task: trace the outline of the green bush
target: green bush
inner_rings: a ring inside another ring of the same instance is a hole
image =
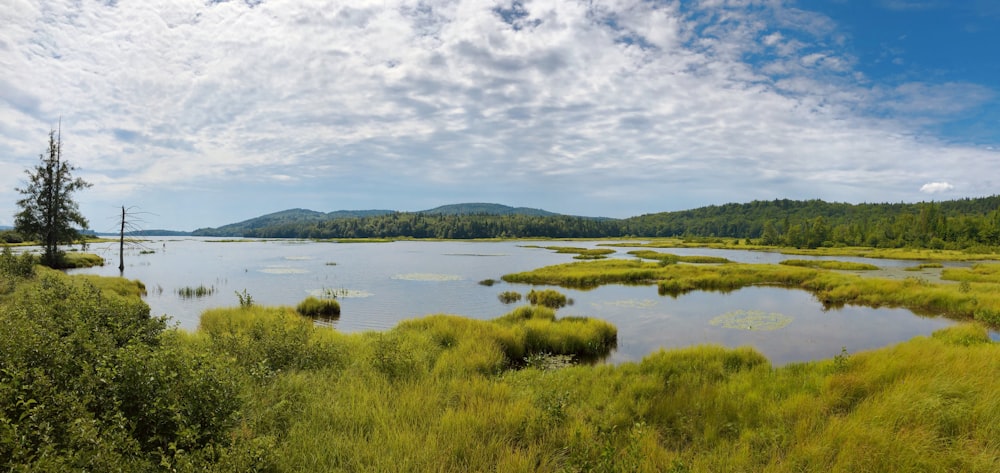
[[[35,278],[18,285],[7,304],[0,305],[0,426],[0,469],[7,471],[150,471],[159,466],[171,467],[181,461],[194,469],[207,458],[204,451],[222,452],[232,443],[228,433],[233,426],[240,406],[239,386],[229,373],[228,359],[192,353],[177,337],[177,332],[166,330],[166,319],[149,317],[149,307],[137,297],[103,291],[87,281],[47,270]]]
[[[339,303],[334,299],[321,299],[310,296],[297,305],[296,310],[300,315],[316,318],[334,318],[340,316],[341,309]]]

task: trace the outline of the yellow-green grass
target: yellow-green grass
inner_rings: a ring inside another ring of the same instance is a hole
[[[330,298],[321,299],[314,296],[309,296],[296,306],[296,311],[300,314],[308,317],[321,318],[330,318],[339,317],[341,312],[340,306],[337,300]]]
[[[923,263],[915,266],[907,267],[903,269],[906,271],[921,271],[925,269],[939,269],[945,267],[940,263]]]
[[[729,291],[752,285],[775,285],[808,290],[826,305],[858,304],[876,307],[883,306],[904,307],[921,314],[946,316],[959,319],[977,319],[996,325],[1000,322],[1000,265],[980,264],[971,269],[949,269],[944,273],[947,278],[970,282],[963,285],[933,283],[917,278],[898,280],[878,278],[863,278],[858,275],[796,266],[756,264],[696,265],[662,265],[637,261],[610,260],[606,261],[572,263],[543,267],[532,271],[503,275],[506,282],[552,285],[585,289],[605,284],[657,284],[660,294],[676,296],[694,290]]]
[[[700,255],[690,255],[684,256],[647,250],[634,250],[627,253],[633,255],[639,258],[659,261],[663,264],[685,263],[698,264],[721,264],[732,262],[726,258]]]
[[[332,336],[330,348],[350,356],[346,362],[284,372],[251,394],[253,419],[245,428],[259,436],[278,439],[271,458],[279,471],[963,471],[994,471],[1000,422],[1000,368],[994,360],[1000,353],[979,325],[962,325],[892,347],[774,369],[756,350],[705,346],[654,353],[640,362],[620,365],[574,366],[553,370],[529,368],[514,369],[506,362],[518,336],[518,324],[475,321],[452,316],[433,316],[406,322],[390,332]],[[552,323],[543,313],[528,322]]]
[[[781,261],[779,264],[791,266],[805,267],[833,270],[866,271],[879,270],[878,266],[866,263],[825,260],[812,260],[790,259]]]
[[[105,262],[104,258],[98,255],[90,253],[72,252],[65,253],[64,261],[67,268],[84,268],[98,266],[103,266]]]

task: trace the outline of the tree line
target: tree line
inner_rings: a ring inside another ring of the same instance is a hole
[[[452,239],[497,238],[606,238],[627,237],[734,238],[751,240],[754,244],[810,248],[840,246],[967,248],[975,246],[1000,247],[1000,196],[939,202],[863,204],[831,203],[820,200],[799,201],[784,199],[704,207],[685,211],[656,213],[624,219],[606,219],[570,216],[508,215],[479,214],[449,215],[397,212],[381,215],[306,221],[286,220],[278,224],[238,229],[226,234],[213,234],[210,228],[200,233],[206,236],[238,236],[260,238],[429,238]]]

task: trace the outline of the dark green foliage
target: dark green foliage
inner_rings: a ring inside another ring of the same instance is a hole
[[[522,295],[518,292],[514,291],[504,291],[498,295],[498,298],[502,303],[507,304],[518,302],[522,299]]]
[[[334,318],[340,316],[341,309],[337,300],[333,299],[321,299],[310,296],[297,305],[296,310],[300,315],[316,318]]]
[[[61,140],[57,139],[56,131],[51,131],[47,155],[40,155],[41,164],[37,165],[33,172],[25,170],[29,178],[27,187],[17,189],[24,197],[16,203],[22,210],[15,216],[15,230],[26,237],[40,241],[43,251],[41,263],[50,267],[59,268],[63,267],[63,253],[58,249],[58,245],[72,243],[82,238],[77,228],[86,228],[88,224],[71,195],[76,191],[87,188],[91,185],[79,178],[73,179],[72,172],[75,168],[61,159]]]
[[[12,230],[4,230],[0,232],[0,243],[15,244],[24,242],[23,236],[16,232]]]
[[[474,207],[446,211],[409,213],[384,211],[339,212],[327,214],[300,210],[282,212],[219,228],[198,230],[197,235],[294,238],[444,238],[448,239],[541,237],[546,238],[675,237],[691,238],[741,239],[749,243],[806,248],[846,246],[867,246],[888,248],[919,247],[937,249],[1000,248],[1000,196],[934,203],[896,204],[862,204],[830,203],[818,200],[794,201],[788,199],[704,207],[687,211],[650,214],[621,220],[560,215],[507,208],[509,212],[491,211],[473,212]],[[587,259],[601,255],[582,255]]]
[[[561,308],[572,302],[563,294],[551,289],[546,289],[537,291],[532,289],[527,295],[526,298],[532,305],[538,305],[554,309]]]
[[[240,405],[237,387],[229,374],[226,359],[192,354],[174,331],[165,331],[165,319],[149,317],[149,307],[138,298],[121,296],[53,272],[45,272],[33,282],[21,284],[6,304],[0,306],[0,433],[0,471],[148,471],[160,465],[196,464],[210,456],[205,453],[224,450],[230,442],[228,434]]]

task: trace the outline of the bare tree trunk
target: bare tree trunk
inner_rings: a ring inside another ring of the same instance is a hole
[[[121,228],[120,235],[120,246],[119,253],[120,259],[119,270],[122,275],[124,271],[124,261],[123,257],[124,251],[124,234],[126,219],[126,210],[124,206],[122,206]]]

